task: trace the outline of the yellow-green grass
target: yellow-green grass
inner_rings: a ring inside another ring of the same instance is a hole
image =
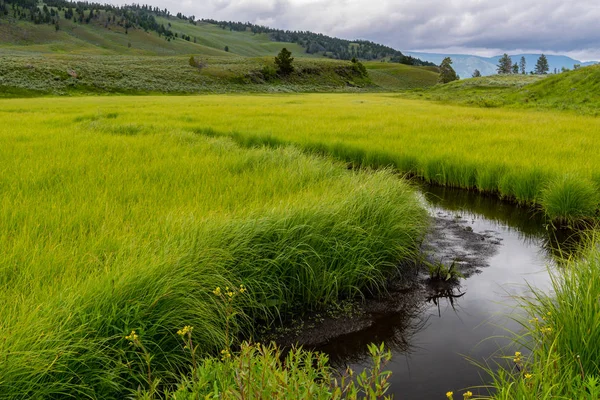
[[[416,67],[397,63],[377,62],[365,62],[370,77],[374,84],[388,91],[392,91],[431,87],[437,83],[439,76],[438,72],[430,70],[430,67]]]
[[[217,104],[229,104],[229,118],[236,118],[237,109],[251,99],[263,103],[268,97],[193,97],[30,99],[0,101],[0,366],[0,398],[123,398],[138,387],[147,388],[146,366],[123,337],[134,329],[152,356],[151,375],[163,385],[174,382],[189,366],[189,356],[175,333],[185,325],[194,325],[194,342],[201,357],[226,347],[225,306],[211,293],[214,288],[245,284],[249,291],[236,300],[232,332],[248,337],[257,323],[267,323],[299,308],[316,308],[339,299],[381,289],[390,273],[402,272],[398,263],[413,260],[427,223],[426,212],[411,189],[389,171],[373,173],[347,170],[344,164],[289,148],[243,149],[228,138],[209,138],[192,132],[211,115],[206,112]]]
[[[393,95],[371,94],[307,94],[302,95],[218,96],[162,99],[150,97],[142,98],[102,99],[79,100],[107,112],[119,112],[121,117],[110,124],[139,124],[143,121],[153,121],[157,109],[176,109],[178,114],[187,116],[178,122],[182,128],[203,134],[230,136],[247,145],[262,144],[294,144],[304,149],[329,154],[357,165],[377,167],[391,167],[434,183],[489,192],[530,205],[536,204],[544,209],[550,218],[564,221],[597,217],[600,192],[600,145],[598,135],[600,119],[564,113],[500,109],[470,108],[403,99]],[[120,112],[131,106],[135,106],[135,112]]]

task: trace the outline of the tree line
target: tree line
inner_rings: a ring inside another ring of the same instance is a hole
[[[391,62],[395,62],[409,65],[428,66],[435,66],[434,63],[428,62],[409,56],[405,55],[401,52],[390,47],[365,40],[358,40],[352,41],[328,36],[323,34],[306,31],[293,31],[276,29],[254,24],[247,22],[220,21],[212,19],[202,19],[202,22],[214,24],[225,30],[243,32],[247,31],[256,34],[268,34],[273,41],[295,43],[303,47],[308,54],[315,54],[319,53],[327,57],[343,60],[352,60],[353,58],[367,60],[383,59],[387,58]]]
[[[526,68],[527,64],[526,60],[524,56],[521,57],[518,63],[514,63],[508,54],[504,53],[502,57],[501,57],[497,66],[497,70],[498,74],[527,74]],[[536,63],[535,68],[531,73],[541,75],[547,74],[549,70],[549,66],[547,58],[544,54],[541,54]]]

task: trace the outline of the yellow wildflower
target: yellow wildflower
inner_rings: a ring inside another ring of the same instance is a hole
[[[184,328],[180,330],[177,331],[177,333],[178,335],[183,337],[184,336],[187,334],[192,332],[193,328],[192,326],[184,326]]]
[[[464,399],[468,399],[472,398],[473,394],[471,391],[468,391],[464,393],[463,396]]]
[[[229,350],[225,349],[221,351],[222,356],[222,360],[227,360],[225,359],[231,358],[231,354],[230,354]]]
[[[221,294],[221,289],[222,288],[218,287],[214,290],[213,289],[213,293],[218,296],[222,295]]]
[[[446,394],[447,399],[452,400],[453,400],[453,393],[452,391],[448,391]]]
[[[525,379],[530,379],[534,376],[532,374],[526,373],[525,375]]]

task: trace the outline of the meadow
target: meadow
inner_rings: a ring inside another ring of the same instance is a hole
[[[233,337],[250,338],[257,327],[277,323],[298,310],[319,309],[342,298],[379,292],[391,274],[403,274],[415,258],[427,224],[427,215],[413,190],[390,172],[348,171],[342,162],[306,154],[294,149],[242,148],[227,138],[209,138],[185,128],[188,123],[201,123],[205,98],[106,98],[1,100],[0,155],[0,398],[123,398],[140,389],[165,388],[189,371],[190,356],[177,332],[185,326],[194,326],[194,348],[198,358],[216,354],[232,345]],[[218,287],[225,295],[236,288],[237,299],[233,306],[214,293]]]
[[[418,176],[430,182],[484,191],[543,208],[549,218],[566,221],[596,218],[600,183],[596,131],[600,122],[595,118],[556,112],[471,108],[404,99],[392,94],[270,95],[45,98],[0,100],[0,192],[0,289],[0,398],[61,397],[118,398],[139,388],[169,387],[189,371],[190,357],[176,331],[193,325],[198,357],[214,356],[231,345],[232,338],[251,338],[256,328],[285,319],[301,310],[316,310],[345,298],[380,292],[391,274],[404,273],[418,257],[419,245],[427,226],[427,215],[416,194],[395,172]],[[240,286],[233,309],[212,292],[218,287],[227,291]],[[144,348],[127,344],[134,330]],[[191,394],[204,388],[192,381],[188,388]],[[500,386],[517,378],[497,377]],[[233,380],[224,369],[223,380]]]
[[[61,99],[53,100],[52,105],[80,103],[94,119],[94,113],[119,113],[119,118],[103,120],[102,124],[113,129],[129,129],[136,130],[157,129],[167,123],[156,119],[162,112],[169,116],[169,122],[187,131],[210,136],[228,136],[244,146],[293,144],[306,151],[327,154],[356,166],[373,167],[391,167],[400,172],[437,184],[481,191],[539,208],[552,220],[565,222],[596,218],[600,198],[600,157],[597,132],[600,127],[600,120],[594,117],[547,111],[471,108],[404,99],[392,94],[307,94],[303,95],[217,95],[199,98],[185,97],[104,98]],[[45,100],[18,100],[3,103],[15,107],[49,103]]]

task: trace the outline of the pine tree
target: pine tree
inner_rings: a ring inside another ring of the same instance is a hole
[[[546,57],[543,53],[538,59],[535,68],[535,74],[541,75],[543,74],[547,74],[549,70],[549,65]]]
[[[510,74],[512,71],[512,61],[508,54],[504,53],[504,55],[500,58],[499,63],[497,67],[497,70],[498,74]]]
[[[477,69],[475,69],[472,75],[473,78],[480,77],[481,77],[481,74],[479,70]]]
[[[515,64],[512,65],[512,73],[514,74],[518,74],[519,72],[519,65],[515,63]]]
[[[522,56],[519,63],[520,70],[521,74],[526,74],[526,60],[524,56]]]
[[[450,57],[446,57],[442,62],[439,67],[440,75],[438,79],[438,83],[446,83],[460,79],[454,70],[451,65],[452,61]]]
[[[277,73],[281,75],[288,75],[294,71],[294,67],[293,67],[292,63],[294,59],[291,55],[292,53],[285,48],[283,48],[280,52],[275,58],[275,63],[277,66]]]

